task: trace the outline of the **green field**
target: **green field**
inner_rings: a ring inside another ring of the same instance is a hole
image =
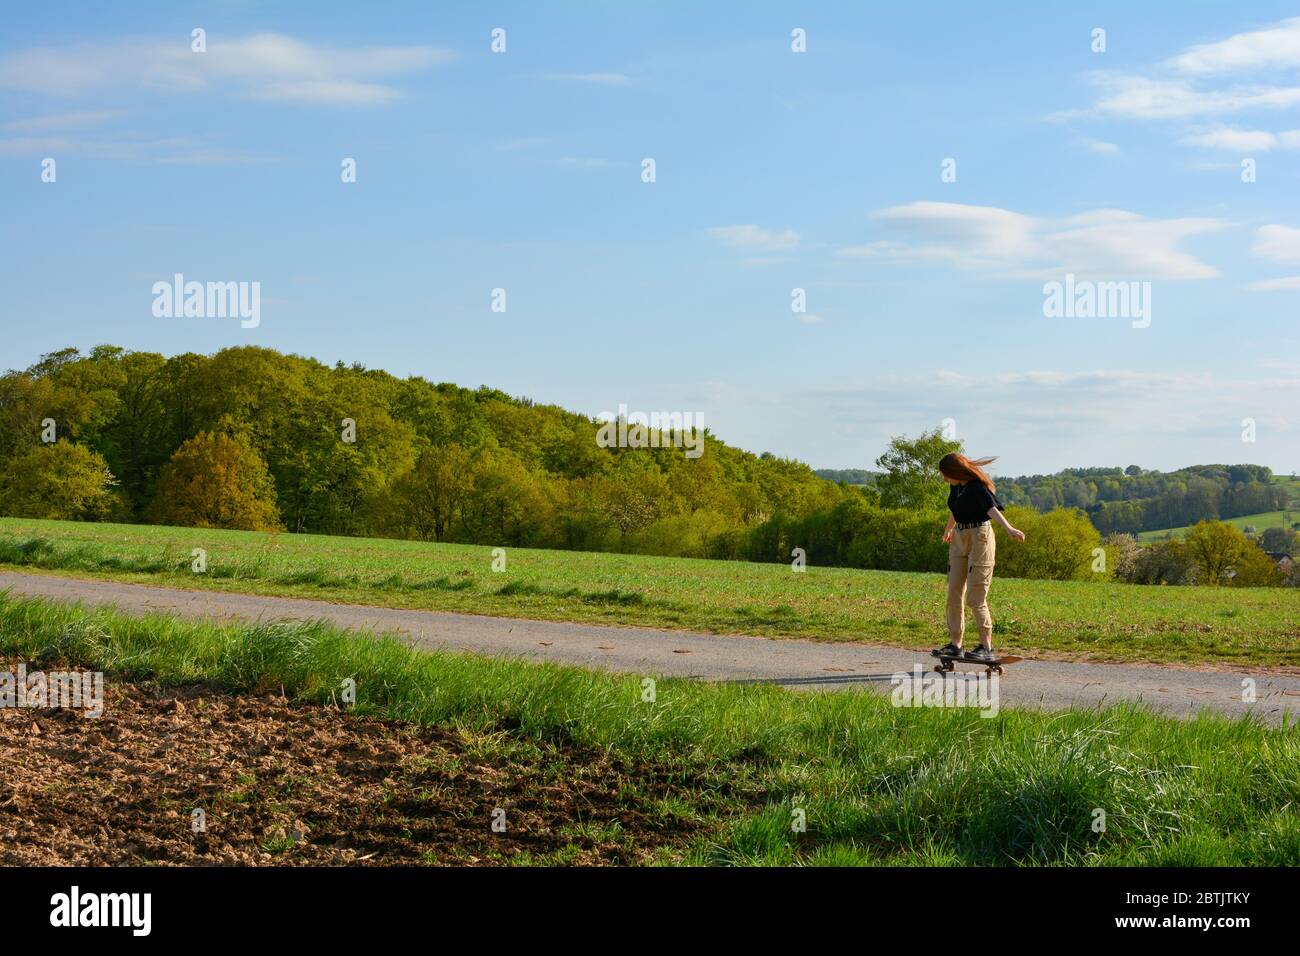
[[[490,547],[390,540],[10,519],[0,519],[0,567],[140,582],[410,608],[838,641],[859,640],[919,649],[942,643],[945,583],[943,575],[813,567],[796,574],[789,566],[577,552],[508,549],[504,572],[493,572]],[[991,594],[996,640],[1002,650],[1027,656],[1267,665],[1300,665],[1300,591],[1284,588],[1246,589],[1136,586],[1127,584],[996,579]],[[207,573],[191,572],[191,551],[207,550]]]
[[[1224,522],[1244,531],[1249,526],[1259,533],[1270,527],[1290,527],[1295,523],[1300,521],[1300,506],[1288,511],[1275,511],[1224,519]],[[1140,542],[1147,543],[1170,537],[1181,537],[1190,529],[1186,527],[1140,532],[1136,536]]]
[[[1187,721],[1161,717],[1133,704],[1052,714],[1008,708],[989,719],[970,709],[900,708],[878,694],[796,693],[769,686],[741,686],[663,679],[648,702],[639,675],[611,675],[558,665],[499,661],[472,655],[417,652],[392,639],[350,635],[318,624],[215,625],[156,615],[141,618],[0,596],[0,652],[33,662],[57,662],[106,671],[110,680],[149,680],[329,703],[346,678],[355,679],[359,713],[472,734],[478,765],[551,760],[537,744],[609,755],[628,771],[622,801],[652,824],[693,835],[688,844],[659,850],[657,862],[690,864],[1049,865],[1300,866],[1300,731],[1206,715]],[[181,806],[204,805],[210,794],[177,795]],[[506,862],[565,862],[517,855]],[[579,835],[585,824],[578,806],[571,827]],[[635,841],[646,826],[622,836]]]

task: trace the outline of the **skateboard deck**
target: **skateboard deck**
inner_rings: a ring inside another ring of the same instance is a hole
[[[937,650],[932,650],[931,654],[939,660],[934,669],[938,672],[943,673],[954,671],[956,663],[965,664],[980,667],[984,667],[989,675],[995,672],[1001,675],[1003,671],[1003,665],[1014,664],[1023,658],[1016,656],[1005,656],[989,661],[972,660],[962,656],[948,655],[942,654]]]

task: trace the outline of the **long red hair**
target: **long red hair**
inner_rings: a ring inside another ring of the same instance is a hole
[[[948,453],[939,462],[939,469],[943,475],[961,482],[978,481],[992,493],[996,491],[994,482],[982,468],[996,461],[996,457],[973,460],[960,453]]]

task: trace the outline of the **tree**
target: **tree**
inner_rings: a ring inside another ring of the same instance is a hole
[[[122,378],[117,390],[116,416],[104,430],[105,456],[121,483],[123,494],[134,518],[142,517],[158,472],[176,446],[170,442],[164,431],[166,419],[161,391],[162,371],[167,362],[160,354],[133,352],[118,357]]]
[[[552,517],[554,506],[545,493],[545,482],[540,477],[530,473],[513,453],[503,450],[492,451],[485,449],[474,460],[472,471],[472,487],[468,492],[462,512],[462,519],[472,540],[484,543],[513,546],[527,546],[536,543],[541,529]]]
[[[88,448],[65,441],[38,445],[10,459],[0,477],[0,514],[19,517],[67,520],[103,520],[116,510],[115,481],[103,456]]]
[[[1217,521],[1200,521],[1186,535],[1186,544],[1205,584],[1211,585],[1228,583],[1228,575],[1240,554],[1242,534],[1230,525]]]
[[[592,486],[597,506],[611,525],[618,529],[620,549],[626,549],[627,536],[648,528],[661,516],[663,506],[669,499],[667,481],[662,473],[654,466],[638,466],[637,462],[646,462],[646,458],[636,453],[624,453],[614,474],[607,478],[598,479]]]
[[[463,501],[472,488],[474,479],[469,452],[457,443],[429,449],[422,452],[412,469],[396,481],[393,490],[393,502],[397,512],[393,519],[397,525],[420,539],[439,541],[446,539]]]
[[[674,495],[683,501],[691,514],[702,509],[716,509],[722,506],[724,484],[718,458],[705,455],[696,459],[688,459],[682,454],[673,454],[668,470],[668,484]]]
[[[932,511],[943,509],[946,498],[947,485],[938,469],[938,464],[943,455],[961,450],[960,442],[945,439],[937,429],[910,440],[903,436],[897,436],[891,439],[888,450],[876,460],[876,466],[884,472],[876,481],[882,507]]]
[[[1260,538],[1260,545],[1265,552],[1284,553],[1295,557],[1300,556],[1300,533],[1286,527],[1270,527],[1263,531]]]
[[[1229,524],[1218,521],[1200,521],[1186,535],[1186,545],[1203,583],[1211,585],[1262,586],[1279,583],[1280,575],[1267,555],[1238,529]]]
[[[1234,573],[1230,577],[1230,583],[1237,587],[1265,587],[1278,586],[1284,583],[1282,571],[1253,541],[1248,541],[1241,553],[1233,569]]]
[[[202,432],[182,445],[161,471],[150,517],[156,523],[190,527],[253,530],[278,530],[280,525],[273,483],[264,461],[245,439],[220,433]]]

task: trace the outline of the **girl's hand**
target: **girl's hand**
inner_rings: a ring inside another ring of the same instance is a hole
[[[1023,542],[1025,539],[1025,534],[1021,531],[1009,526],[1008,531],[1009,536],[1014,540],[1018,542]]]
[[[945,543],[950,543],[952,536],[952,529],[948,527],[944,532],[942,536],[942,541]]]

